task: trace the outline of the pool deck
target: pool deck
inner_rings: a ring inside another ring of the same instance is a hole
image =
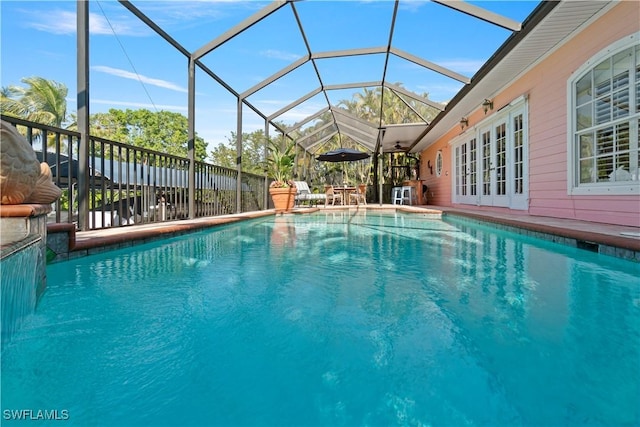
[[[360,209],[375,210],[394,210],[440,216],[450,216],[463,217],[472,221],[489,222],[501,228],[527,235],[582,248],[634,261],[640,263],[640,227],[622,226],[567,219],[563,219],[511,213],[482,211],[458,208],[433,206],[408,206],[369,204],[365,206],[352,206],[348,207],[334,206],[315,208],[296,208],[291,214],[301,214],[319,211],[344,210],[356,211]],[[49,226],[50,233],[60,232],[69,229],[69,259],[148,242],[201,230],[213,226],[230,223],[246,219],[274,215],[274,210],[261,211],[204,218],[113,228],[72,233],[70,229],[73,224],[57,224]]]

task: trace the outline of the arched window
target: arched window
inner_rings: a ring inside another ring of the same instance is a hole
[[[638,142],[640,131],[640,33],[636,33],[614,44],[596,55],[579,69],[569,83],[570,122],[569,127],[569,194],[621,194],[636,193],[640,190],[639,179],[640,162]]]
[[[442,151],[439,150],[436,155],[435,165],[436,171],[436,177],[440,177],[442,173],[443,163],[443,158]]]

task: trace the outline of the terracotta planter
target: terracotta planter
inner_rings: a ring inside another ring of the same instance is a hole
[[[295,196],[297,191],[296,187],[280,188],[270,187],[269,191],[272,198],[275,209],[277,213],[287,212],[292,210],[294,206],[295,200]]]

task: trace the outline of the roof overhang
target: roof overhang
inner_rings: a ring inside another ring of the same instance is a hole
[[[412,123],[410,124],[405,124],[387,125],[382,130],[381,152],[403,152],[408,151],[413,142],[423,133],[428,126],[426,123]]]
[[[492,99],[521,76],[563,45],[569,38],[597,16],[609,10],[617,2],[613,1],[587,0],[589,1],[546,1],[541,3],[523,24],[521,31],[512,35],[474,76],[468,84],[448,103],[446,107],[418,137],[413,143],[410,152],[417,153],[426,149],[454,127],[459,125],[460,119],[469,115],[480,107],[485,98]],[[497,104],[496,109],[502,107]]]

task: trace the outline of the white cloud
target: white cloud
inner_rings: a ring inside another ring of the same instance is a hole
[[[406,0],[401,2],[400,1],[399,8],[402,10],[406,10],[410,12],[415,13],[419,12],[422,6],[427,2],[423,0]]]
[[[284,60],[290,61],[294,61],[300,58],[300,55],[288,52],[270,49],[260,52],[260,55],[265,57]]]
[[[279,99],[281,100],[273,99],[260,99],[262,100],[258,100],[253,103],[255,105],[264,105],[280,107],[283,107],[288,104],[294,101],[293,100]]]
[[[142,2],[139,7],[144,12],[160,18],[155,19],[165,19],[169,21],[174,21],[177,19],[183,21],[192,21],[215,20],[226,17],[229,14],[228,9],[246,9],[248,15],[268,5],[269,1],[261,2],[257,1],[239,2],[236,0],[206,0],[188,1],[182,0],[180,1],[174,1],[156,2],[152,1]]]
[[[486,62],[479,59],[450,59],[448,60],[441,60],[433,61],[437,64],[441,66],[455,71],[459,73],[464,73],[473,74]]]
[[[264,2],[260,1],[215,0],[175,1],[143,1],[137,2],[137,7],[157,24],[169,32],[182,31],[198,27],[204,28],[211,24],[231,18],[241,10],[248,16],[268,5],[268,1]]]
[[[76,31],[76,15],[74,12],[60,11],[52,11],[45,14],[28,13],[31,15],[26,24],[27,26],[40,31],[56,34],[65,35],[63,34],[75,35]]]
[[[187,112],[187,106],[169,105],[156,104],[137,102],[132,102],[117,100],[91,99],[91,105],[96,105],[119,106],[130,107],[143,108],[152,110],[156,109],[161,110],[173,111],[182,112]]]
[[[478,59],[442,59],[438,60],[430,60],[432,63],[453,71],[457,73],[469,76],[473,75],[484,63],[485,61]],[[404,61],[398,64],[398,67],[402,69],[415,70],[423,70],[424,66],[408,61]]]
[[[188,92],[188,90],[176,84],[163,80],[149,77],[124,70],[105,66],[94,66],[90,68],[95,71],[101,72],[123,78],[139,81],[143,83],[179,92],[186,93]]]
[[[152,34],[150,30],[134,17],[110,18],[108,21],[103,15],[99,15],[94,13],[90,13],[89,18],[89,27],[91,34],[102,35],[113,35],[114,33],[119,36],[144,36]]]
[[[437,102],[446,103],[462,88],[463,84],[452,84],[448,85],[444,84],[437,84],[429,86],[420,85],[416,87],[423,92],[427,92],[430,100]]]
[[[55,10],[43,12],[41,9],[38,13],[27,11],[23,12],[29,16],[25,20],[27,26],[37,30],[58,35],[75,35],[77,27],[75,11]],[[152,34],[139,20],[132,15],[128,17],[123,16],[107,20],[104,16],[94,13],[89,13],[89,29],[91,34],[96,35],[114,35],[114,31],[117,36],[144,36]]]

